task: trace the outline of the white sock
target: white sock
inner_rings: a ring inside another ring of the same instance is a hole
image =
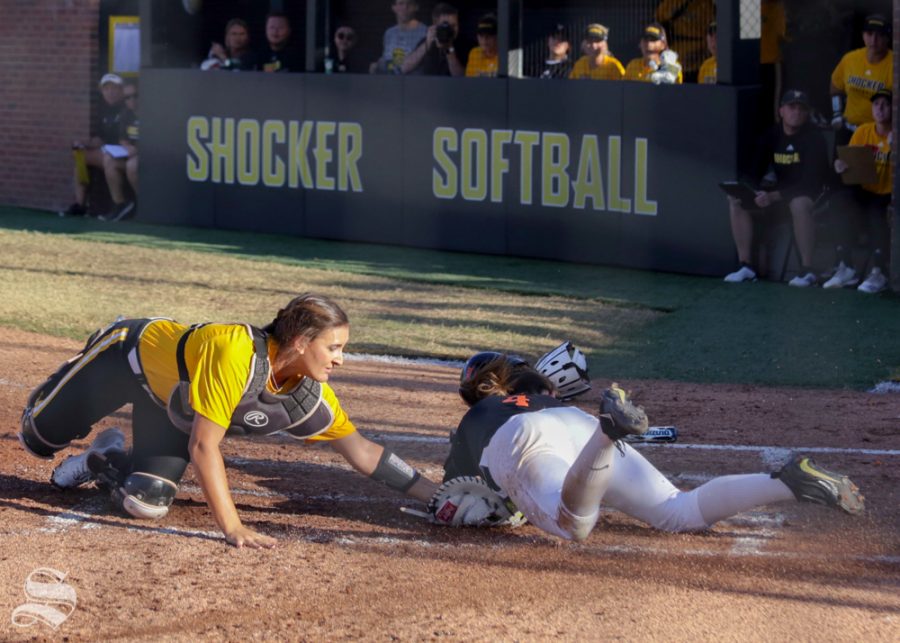
[[[591,516],[597,513],[602,499],[609,485],[612,474],[613,458],[616,452],[614,444],[602,431],[599,426],[586,444],[567,473],[563,483],[561,497],[563,504],[570,514],[577,516]]]
[[[768,474],[760,473],[717,477],[699,487],[695,491],[700,512],[708,527],[721,520],[762,505],[796,499],[792,491],[781,481],[773,478]]]

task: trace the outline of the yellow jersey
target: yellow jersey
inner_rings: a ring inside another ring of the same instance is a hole
[[[241,399],[248,381],[254,352],[252,337],[247,326],[240,324],[206,324],[193,332],[185,344],[184,357],[190,378],[190,405],[194,411],[226,429],[230,426],[232,416]],[[143,373],[152,392],[163,404],[167,403],[179,380],[176,352],[179,341],[189,327],[171,320],[160,319],[150,322],[141,336],[138,352]],[[333,411],[334,422],[326,431],[308,439],[308,441],[333,440],[346,436],[357,430],[341,407],[334,392],[327,383],[321,382],[323,399]],[[270,379],[266,386],[271,393],[290,392],[303,378],[298,374],[284,382],[278,390],[274,388]],[[278,348],[271,336],[268,340],[269,362],[273,360]]]
[[[699,69],[697,82],[700,84],[717,84],[717,60],[715,56],[711,56],[704,61]]]
[[[651,82],[650,76],[655,70],[650,67],[642,57],[633,59],[630,61],[625,69],[624,79],[629,80],[647,82]],[[677,84],[683,83],[683,74],[680,70],[677,79]]]
[[[760,62],[764,64],[776,63],[782,61],[781,42],[786,38],[786,21],[784,5],[781,0],[768,1],[761,2],[761,28],[760,51]]]
[[[468,77],[496,77],[498,72],[498,56],[489,57],[485,55],[482,47],[474,47],[470,52],[468,58],[465,75]]]
[[[620,61],[610,55],[605,55],[602,60],[600,66],[592,66],[591,59],[587,56],[583,56],[577,60],[569,76],[570,79],[616,80],[620,80],[623,78],[625,71]]]
[[[867,61],[865,48],[860,48],[845,54],[833,72],[831,78],[832,85],[847,96],[844,117],[850,123],[856,125],[872,122],[871,103],[871,96],[880,89],[893,90],[893,60],[891,51],[878,63],[872,64]]]
[[[871,148],[875,157],[875,163],[878,180],[876,184],[864,184],[860,186],[865,190],[880,195],[888,195],[892,193],[891,147],[889,140],[889,135],[882,136],[877,132],[875,122],[862,124],[853,134],[848,145],[855,146],[865,146]]]

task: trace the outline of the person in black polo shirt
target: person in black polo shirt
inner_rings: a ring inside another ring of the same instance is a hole
[[[267,15],[266,26],[266,44],[259,54],[259,68],[266,72],[304,72],[304,59],[301,51],[295,47],[291,39],[292,30],[289,18],[281,12],[272,12]]]
[[[756,280],[760,265],[766,265],[763,259],[755,268],[752,261],[754,243],[779,217],[790,214],[802,265],[800,273],[788,283],[796,287],[807,287],[815,285],[817,281],[812,264],[815,243],[813,213],[813,205],[827,181],[829,172],[826,142],[821,132],[809,123],[809,101],[804,91],[790,90],[784,94],[779,110],[782,122],[775,125],[761,141],[756,169],[761,189],[757,191],[752,210],[733,197],[729,197],[731,228],[740,263],[739,268],[725,277],[724,281],[733,283]]]

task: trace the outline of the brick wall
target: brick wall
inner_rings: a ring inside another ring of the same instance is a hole
[[[0,23],[0,150],[0,204],[18,205],[46,209],[60,209],[72,201],[72,160],[69,147],[72,140],[86,137],[90,131],[91,103],[97,93],[99,0],[2,0],[2,19]]]

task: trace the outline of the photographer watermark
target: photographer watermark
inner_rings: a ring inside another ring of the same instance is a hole
[[[24,591],[28,601],[13,610],[11,619],[14,626],[21,627],[30,627],[40,622],[56,630],[74,611],[77,603],[75,588],[64,582],[68,574],[51,568],[42,568],[34,569],[27,577],[24,584]]]

